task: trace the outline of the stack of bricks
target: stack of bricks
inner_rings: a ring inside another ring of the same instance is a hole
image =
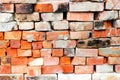
[[[0,58],[0,80],[120,80],[120,0],[37,0],[0,0]]]

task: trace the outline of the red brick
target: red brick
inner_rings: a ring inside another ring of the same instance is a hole
[[[11,66],[12,70],[11,68],[12,72],[11,70],[12,74],[20,74],[27,73],[27,66],[25,65],[18,65],[14,66]]]
[[[10,32],[5,32],[5,39],[8,39],[19,40],[21,39],[22,33],[21,31],[14,31]]]
[[[41,49],[42,47],[42,42],[32,42],[32,48],[35,49]]]
[[[63,65],[67,64],[71,64],[71,60],[70,57],[64,56],[65,57],[61,57],[60,60],[60,64]]]
[[[62,73],[63,71],[62,67],[59,65],[52,65],[50,66],[43,66],[42,69],[42,74],[49,74]]]
[[[10,47],[13,48],[20,48],[20,43],[21,45],[20,40],[10,40]]]
[[[14,11],[14,4],[0,4],[0,12],[8,12],[13,13]]]
[[[28,49],[27,50],[17,49],[18,56],[21,57],[25,57],[32,56],[32,51]]]
[[[85,57],[74,57],[72,60],[71,64],[74,65],[85,65],[86,60]]]
[[[120,65],[115,65],[115,72],[118,72],[119,74],[120,70]]]
[[[11,58],[9,57],[1,57],[1,65],[11,65]]]
[[[0,74],[10,74],[11,72],[11,66],[9,65],[0,65]]]
[[[0,40],[0,48],[7,48],[9,45],[9,41],[7,40]]]
[[[120,36],[120,29],[117,29],[117,36]]]
[[[47,65],[58,65],[59,63],[59,57],[44,57],[44,63],[45,67]]]
[[[60,57],[63,56],[63,49],[52,49],[52,56]]]
[[[104,21],[104,25],[105,29],[109,29],[113,27],[112,24],[112,22],[110,21]]]
[[[53,32],[47,32],[47,40],[52,40],[65,39],[65,40],[69,38],[69,32],[67,31],[55,31]]]
[[[22,40],[21,43],[21,49],[31,49],[32,47],[30,42]]]
[[[92,13],[78,13],[76,12],[72,13],[74,12],[69,12],[67,15],[67,20],[72,21],[93,21],[94,14]]]
[[[31,57],[40,57],[41,55],[40,50],[32,50],[32,51],[33,56]]]
[[[63,69],[63,73],[73,73],[73,69],[74,69],[73,65],[61,65],[62,69]]]
[[[4,38],[3,32],[0,32],[0,40],[3,40]]]
[[[52,48],[52,41],[43,41],[42,46],[43,44],[43,48]]]
[[[75,66],[75,73],[78,74],[92,74],[94,71],[94,66],[90,65],[85,65],[87,66]]]
[[[15,57],[11,58],[11,64],[14,65],[27,65],[28,60],[27,62],[28,59],[24,57]]]
[[[6,49],[0,49],[0,57],[6,56],[5,55]]]
[[[87,64],[90,65],[95,65],[104,64],[105,62],[105,58],[103,57],[94,57],[92,58],[87,58]]]
[[[31,4],[15,4],[16,13],[33,13],[33,5]]]
[[[38,67],[28,67],[27,70],[27,76],[32,76],[30,77],[35,76],[40,76],[41,74],[41,67],[40,66]]]
[[[47,57],[45,56],[50,57],[51,56],[52,50],[50,49],[42,49],[40,50],[42,58],[43,57]]]
[[[5,49],[7,50],[7,56],[14,57],[18,56],[17,55],[17,49],[9,48]]]

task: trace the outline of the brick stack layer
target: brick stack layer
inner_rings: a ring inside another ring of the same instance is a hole
[[[72,1],[65,0],[35,0],[0,0],[0,58],[0,80],[120,80],[120,0],[70,0]]]

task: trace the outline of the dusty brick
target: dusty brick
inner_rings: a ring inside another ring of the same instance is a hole
[[[13,13],[14,11],[14,4],[0,4],[0,12],[4,12]]]
[[[68,73],[66,74],[70,73],[73,73],[73,68],[74,70],[73,65],[61,65],[62,69],[63,69],[63,73],[65,74]]]
[[[108,57],[108,64],[120,64],[120,58],[118,57]]]
[[[57,57],[59,57],[63,56],[63,49],[52,49],[52,56]]]
[[[42,73],[45,74],[52,74],[59,73],[63,73],[63,70],[61,66],[59,65],[53,65],[49,66],[42,66]]]
[[[62,20],[64,21],[56,21],[52,22],[52,25],[54,30],[64,30],[69,29],[69,25],[67,20]]]
[[[11,74],[11,66],[9,65],[0,65],[0,74]]]
[[[88,0],[70,0],[70,1],[75,2],[79,2],[86,1],[90,1]],[[101,2],[105,0],[89,0],[92,1]]]
[[[32,50],[32,57],[35,57],[36,58],[41,56],[40,50]]]
[[[0,22],[1,23],[7,23],[8,22],[13,21],[13,14],[9,13],[0,13],[0,19],[1,17]]]
[[[50,49],[41,49],[40,52],[41,52],[41,56],[44,57],[50,57],[52,53],[52,50]]]
[[[120,20],[115,20],[113,26],[116,28],[120,28]]]
[[[4,0],[0,0],[1,3],[36,3],[38,1],[36,0],[6,0],[8,1]]]
[[[38,31],[50,31],[51,30],[51,26],[49,22],[44,22],[46,21],[42,22],[36,22],[35,25],[35,30]]]
[[[9,45],[9,40],[0,40],[0,48],[7,48]]]
[[[30,42],[35,41],[43,41],[45,38],[45,33],[43,32],[30,31],[23,31],[23,34],[22,39],[25,40],[26,40]]]
[[[43,48],[52,48],[52,41],[43,41],[42,44]]]
[[[68,49],[70,48],[66,49],[68,48],[64,49],[64,55],[66,56],[73,57],[75,54],[75,49]]]
[[[75,48],[76,44],[76,41],[74,40],[56,40],[58,41],[53,41],[53,48]]]
[[[15,66],[11,66],[11,73],[14,74],[20,74],[27,73],[27,66],[25,65],[17,65]]]
[[[5,55],[6,49],[0,49],[0,57],[6,56]]]
[[[41,76],[41,66],[37,67],[28,67],[27,70],[27,76]]]
[[[44,57],[44,64],[45,66],[50,65],[58,65],[59,63],[59,57]]]
[[[25,57],[32,56],[32,51],[29,49],[25,50],[19,49],[17,49],[18,56],[21,57]]]
[[[31,14],[15,14],[15,19],[18,21],[40,21],[40,19],[39,15],[40,17],[39,13],[35,12]]]
[[[67,20],[70,21],[93,21],[93,13],[82,13],[74,12],[74,13],[72,12],[68,12],[67,15]]]
[[[63,13],[42,13],[41,16],[42,20],[45,21],[56,21],[63,20]]]
[[[32,48],[37,50],[42,48],[42,42],[32,42]]]
[[[33,9],[34,11],[33,6],[32,4],[15,4],[16,13],[33,13]]]
[[[104,64],[102,65],[96,65],[96,72],[101,73],[108,73],[113,72],[113,65]]]
[[[120,65],[115,65],[115,72],[119,73],[120,71]]]
[[[71,62],[72,65],[85,65],[85,63],[86,59],[83,57],[79,57],[75,56],[75,58],[74,56]]]
[[[78,74],[92,74],[94,71],[94,66],[92,65],[88,65],[84,66],[75,66],[75,73]]]
[[[91,58],[87,58],[87,64],[90,65],[99,65],[104,64],[105,60],[104,57],[95,57]]]
[[[22,30],[29,30],[34,29],[34,23],[32,22],[19,22],[18,26],[19,24],[19,29]]]
[[[103,3],[91,2],[70,2],[70,4],[69,8],[71,12],[77,12],[75,11],[80,12],[84,12],[82,11],[86,12],[91,11],[91,12],[95,11],[95,12],[99,11],[103,11],[104,8],[104,4]],[[89,6],[93,5],[92,6],[92,7]]]
[[[94,25],[93,26],[93,22],[71,22],[69,23],[70,29],[71,31],[75,31],[88,30],[92,30]]]
[[[10,47],[13,48],[20,48],[20,40],[10,40]]]
[[[20,31],[14,31],[10,32],[5,32],[5,39],[12,40],[10,39],[16,40],[20,40],[22,36],[22,32]]]
[[[64,56],[65,57],[60,57],[60,64],[63,65],[71,64],[71,60],[70,57]]]
[[[31,43],[27,41],[21,40],[21,49],[31,49]]]
[[[57,40],[62,39],[66,40],[69,39],[69,32],[67,31],[52,31],[54,32],[49,32],[45,33],[47,34],[47,40]]]
[[[111,20],[119,18],[118,17],[118,11],[105,11],[98,13],[96,17],[95,16],[96,20]]]
[[[111,37],[111,45],[120,45],[120,37]]]
[[[92,32],[89,31],[81,31],[77,32],[70,32],[70,39],[88,39],[90,37],[90,33]]]
[[[11,48],[7,48],[6,51],[7,52],[7,56],[14,57],[18,56],[17,55],[17,49]]]
[[[43,58],[30,58],[28,62],[28,65],[31,66],[40,66],[44,64],[43,62]]]
[[[1,65],[11,65],[11,58],[9,57],[1,57]]]

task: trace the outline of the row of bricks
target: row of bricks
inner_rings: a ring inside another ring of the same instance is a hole
[[[74,12],[94,12],[103,11],[104,9],[104,3],[102,2],[87,2],[89,1],[85,2],[69,2],[71,3],[60,1],[62,2],[43,2],[35,4],[35,6],[32,4],[15,4],[15,9],[16,13],[30,13],[34,12],[34,10],[37,12],[42,12],[40,13],[47,12],[69,12],[67,11]],[[119,4],[116,4],[120,2],[119,0],[114,0],[116,1],[111,0],[107,0],[105,3],[105,9],[112,10],[110,9],[116,10],[120,10]],[[13,9],[14,9],[14,5],[13,4],[3,5],[5,4],[1,5],[2,9],[1,7],[1,12],[14,12]],[[9,1],[7,0],[6,0],[7,2]],[[92,6],[92,7],[89,6],[93,5]],[[11,8],[8,8],[9,7]],[[34,7],[36,8],[33,8]]]

